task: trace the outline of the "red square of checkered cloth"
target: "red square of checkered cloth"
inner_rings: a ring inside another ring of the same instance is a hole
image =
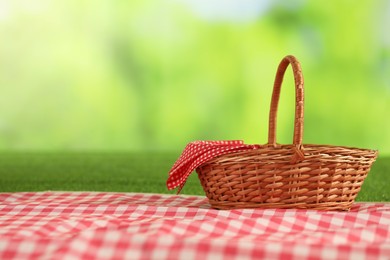
[[[244,144],[244,142],[240,140],[232,140],[230,141],[195,141],[188,144],[181,155],[170,170],[169,175],[167,182],[167,186],[170,190],[180,186],[179,192],[185,183],[189,175],[198,167],[202,164],[218,156],[239,151],[249,150],[254,149],[258,149],[260,145],[250,145]]]

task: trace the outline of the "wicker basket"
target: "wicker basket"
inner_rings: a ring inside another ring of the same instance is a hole
[[[203,164],[196,169],[200,181],[212,207],[219,209],[252,208],[290,208],[336,210],[349,210],[361,188],[363,182],[377,156],[377,151],[372,150],[338,146],[302,144],[304,115],[304,89],[303,78],[300,64],[294,56],[287,56],[280,62],[277,72],[272,96],[269,119],[269,130],[268,143],[257,149],[223,155],[213,159]],[[296,101],[293,145],[281,145],[276,143],[276,118],[281,86],[284,74],[289,64],[291,64],[295,79]]]

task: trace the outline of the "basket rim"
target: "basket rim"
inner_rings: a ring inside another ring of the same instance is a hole
[[[318,158],[319,153],[320,154],[324,155],[328,153],[334,155],[321,158],[320,160],[331,161],[336,159],[338,163],[353,162],[351,161],[357,162],[364,163],[362,159],[371,160],[375,161],[378,155],[378,150],[369,149],[365,148],[360,148],[345,146],[324,145],[318,144],[302,144],[302,150],[313,154],[305,154],[305,160],[310,160],[314,158]],[[215,163],[220,164],[234,164],[238,162],[233,159],[233,157],[242,155],[243,157],[248,156],[255,156],[261,153],[263,148],[267,148],[274,151],[281,150],[290,150],[293,154],[294,144],[277,144],[276,148],[267,144],[265,145],[257,145],[258,149],[247,150],[243,151],[238,151],[225,154],[216,157],[204,163],[196,168],[200,168],[206,165]],[[346,153],[352,152],[353,153],[364,153],[358,156],[348,155],[350,156],[345,155],[349,159],[342,159],[337,156],[337,152],[341,152],[343,151]],[[245,162],[245,164],[256,164],[256,162]],[[317,155],[315,149],[322,149],[325,151],[318,151]],[[328,152],[325,150],[330,150]]]
[[[305,148],[321,148],[319,147],[327,148],[338,149],[353,150],[357,150],[369,152],[377,152],[378,154],[378,149],[363,148],[351,146],[339,145],[322,144],[318,144],[306,143],[307,144],[302,144],[302,149],[305,150]],[[288,148],[296,146],[293,144],[281,144],[277,143],[276,146],[271,145],[267,144],[251,144],[254,146],[258,146],[259,148],[263,148],[270,147],[270,148],[274,147],[275,149],[282,148]],[[239,151],[242,152],[246,152],[244,151]]]

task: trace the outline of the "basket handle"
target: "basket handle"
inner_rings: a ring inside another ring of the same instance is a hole
[[[290,63],[291,65],[294,75],[295,85],[296,104],[295,111],[294,132],[293,141],[294,149],[300,158],[303,159],[302,143],[303,135],[304,113],[304,82],[301,67],[299,62],[293,55],[288,55],[280,62],[275,78],[271,102],[269,118],[269,125],[268,144],[275,147],[277,146],[276,139],[276,134],[277,112],[280,94],[281,87],[283,80],[284,75],[287,68]]]

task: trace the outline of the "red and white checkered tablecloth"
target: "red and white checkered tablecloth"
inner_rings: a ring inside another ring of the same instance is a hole
[[[214,259],[363,259],[390,259],[390,203],[356,203],[350,212],[337,212],[308,210],[252,209],[219,211],[209,208],[207,200],[203,197],[150,194],[120,193],[64,192],[44,192],[40,193],[0,193],[0,259]]]

